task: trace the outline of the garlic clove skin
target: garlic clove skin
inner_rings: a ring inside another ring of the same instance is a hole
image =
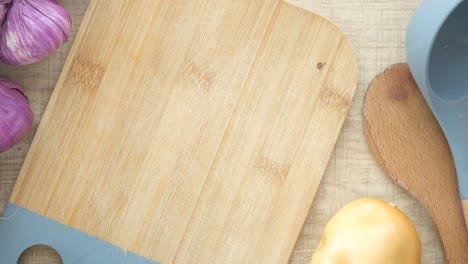
[[[0,78],[0,153],[10,149],[22,139],[32,127],[34,116],[29,104],[28,98],[24,94],[18,84],[8,80]]]
[[[0,0],[0,25],[2,24],[8,10],[8,4],[11,3],[12,0]]]
[[[59,4],[55,1],[51,0],[14,0],[7,6],[8,12],[0,29],[0,59],[7,64],[17,66],[35,63],[47,58],[66,42],[70,33],[71,27],[71,19],[69,13]]]

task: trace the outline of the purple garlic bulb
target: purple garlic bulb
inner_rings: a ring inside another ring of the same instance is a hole
[[[0,153],[9,149],[19,142],[26,134],[32,126],[34,117],[30,107],[28,99],[24,94],[18,84],[8,80],[0,78]]]
[[[2,25],[0,29],[0,58],[4,63],[17,66],[31,64],[47,58],[67,41],[71,28],[71,19],[69,13],[59,4],[54,0],[13,0],[5,7],[8,9]]]

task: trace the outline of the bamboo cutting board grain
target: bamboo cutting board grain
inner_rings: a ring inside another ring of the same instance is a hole
[[[147,258],[165,263],[286,263],[294,246],[350,105],[357,83],[356,60],[351,47],[343,35],[333,24],[314,14],[277,0],[177,0],[170,1],[138,0],[91,1],[81,28],[22,169],[10,201],[13,204]]]

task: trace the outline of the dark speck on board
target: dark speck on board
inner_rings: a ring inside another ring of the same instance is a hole
[[[317,68],[320,70],[324,69],[323,68],[326,64],[321,62],[320,61],[317,65]]]

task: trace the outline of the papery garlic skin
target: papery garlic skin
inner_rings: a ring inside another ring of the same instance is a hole
[[[67,41],[71,28],[71,19],[69,13],[59,4],[52,0],[13,0],[8,6],[8,13],[0,29],[0,58],[5,64],[20,66],[35,63],[47,58]]]
[[[34,117],[33,113],[30,107],[28,99],[24,94],[18,84],[8,80],[0,78],[0,153],[5,151],[11,148],[21,140],[25,136],[32,126]]]
[[[0,25],[2,24],[8,10],[8,4],[10,4],[12,0],[0,0]]]

